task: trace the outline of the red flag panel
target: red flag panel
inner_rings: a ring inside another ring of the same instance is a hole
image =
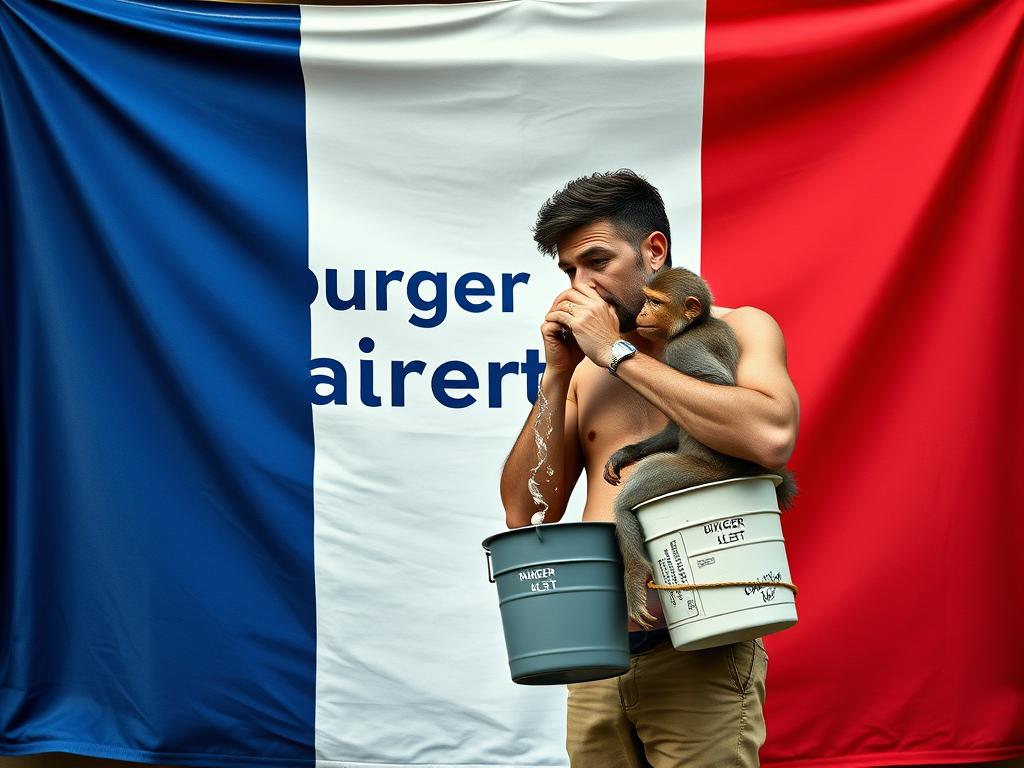
[[[889,2],[709,3],[703,151],[703,268],[721,306],[760,306],[777,318],[786,334],[791,372],[801,397],[801,431],[793,461],[802,494],[784,521],[792,574],[800,588],[798,626],[770,638],[765,766],[860,766],[996,760],[1024,754],[1024,591],[1019,577],[1024,556],[1024,267],[1024,2]]]

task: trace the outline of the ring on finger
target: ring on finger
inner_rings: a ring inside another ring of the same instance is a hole
[[[568,314],[573,315],[574,315],[575,304],[571,302],[568,302],[568,306],[567,310]]]

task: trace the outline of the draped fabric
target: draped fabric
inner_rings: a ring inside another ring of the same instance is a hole
[[[360,8],[114,0],[0,0],[0,332],[3,501],[0,531],[0,756],[50,751],[193,766],[564,766],[564,688],[522,688],[509,682],[496,601],[479,542],[504,526],[497,488],[500,466],[535,396],[543,359],[536,327],[565,280],[534,248],[529,231],[538,206],[570,177],[630,166],[660,187],[670,210],[674,263],[702,271],[722,306],[757,305],[780,321],[801,403],[801,430],[792,463],[802,492],[783,522],[800,615],[797,626],[769,638],[766,766],[858,766],[984,761],[1024,755],[1024,590],[1016,576],[1024,539],[1022,322],[1017,311],[1024,292],[1024,2],[759,3],[682,0],[551,0]]]
[[[752,304],[772,312],[786,333],[791,374],[802,399],[800,433],[793,462],[802,493],[785,529],[793,577],[801,587],[798,626],[768,639],[770,663],[765,763],[803,766],[896,764],[994,760],[1024,753],[1024,659],[1018,650],[1024,627],[1024,588],[1016,576],[1024,547],[1024,443],[1024,358],[1021,351],[1024,266],[1024,4],[915,2],[873,4],[793,4],[784,10],[759,3],[708,4],[704,127],[702,269],[723,305]]]
[[[0,753],[55,751],[196,765],[217,763],[310,764],[315,684],[315,614],[312,557],[311,423],[305,384],[309,351],[304,126],[297,9],[240,8],[226,14],[201,4],[168,7],[120,2],[46,3],[0,3],[0,101],[3,111],[2,356],[5,439],[2,620],[0,624]]]

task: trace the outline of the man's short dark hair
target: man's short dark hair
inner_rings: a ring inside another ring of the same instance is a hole
[[[663,200],[658,190],[641,176],[628,168],[612,172],[598,173],[574,179],[541,206],[533,232],[535,241],[542,252],[552,256],[557,255],[557,242],[573,230],[607,219],[619,235],[631,245],[639,256],[641,243],[652,231],[662,231],[669,246],[665,266],[671,266],[671,240],[668,220]]]

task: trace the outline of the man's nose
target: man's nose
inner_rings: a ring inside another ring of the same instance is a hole
[[[577,268],[571,284],[573,288],[578,289],[582,286],[588,285],[592,278],[588,270],[581,268]]]

